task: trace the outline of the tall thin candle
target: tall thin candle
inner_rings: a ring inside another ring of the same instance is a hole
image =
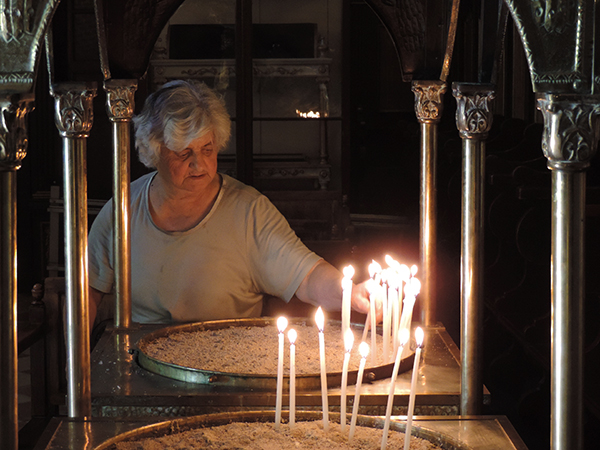
[[[401,361],[401,357],[403,349],[410,337],[408,330],[404,329],[400,331],[400,342],[398,350],[396,354],[395,362],[390,382],[390,386],[386,411],[386,414],[381,446],[382,450],[386,448],[392,409],[395,391],[395,385]]]
[[[416,297],[420,291],[421,285],[420,281],[416,277],[412,277],[405,287],[405,297],[401,320],[400,325],[400,329],[407,329],[410,333],[411,327],[413,310],[416,299]]]
[[[389,282],[388,278],[389,274],[389,270],[384,270],[382,273],[382,285],[378,287],[382,303],[383,313],[383,322],[382,326],[383,340],[383,361],[386,365],[389,361],[389,352],[391,328],[391,311],[388,296],[387,287]]]
[[[405,435],[404,450],[408,450],[410,446],[410,439],[416,396],[416,387],[419,368],[421,352],[423,345],[424,333],[421,327],[418,327],[415,331],[415,338],[417,346],[415,353],[415,356],[411,381],[411,389],[409,398],[409,402]]]
[[[377,284],[373,279],[368,279],[365,285],[369,293],[370,310],[369,311],[370,322],[371,342],[371,362],[374,367],[376,360],[376,338],[377,334],[376,319],[376,308]]]
[[[346,352],[344,357],[342,375],[341,386],[340,409],[340,417],[341,431],[344,432],[346,424],[346,407],[347,401],[346,397],[347,385],[348,370],[350,355],[353,346],[354,340],[354,335],[352,329],[348,328],[345,333],[344,339],[344,343]]]
[[[275,429],[279,431],[281,419],[282,399],[283,377],[284,340],[284,332],[288,324],[288,320],[282,316],[277,319],[277,326],[279,334],[278,360],[277,379],[276,404]]]
[[[319,331],[320,364],[321,378],[322,407],[323,411],[323,428],[326,432],[329,427],[328,405],[327,388],[327,377],[325,357],[324,330],[324,314],[321,307],[319,307],[315,316],[315,321]]]
[[[342,339],[346,332],[346,330],[350,328],[351,304],[351,297],[353,284],[352,282],[352,278],[355,272],[354,267],[350,265],[343,268],[343,274],[344,276],[341,283],[342,285]]]
[[[289,394],[289,424],[292,429],[295,425],[295,411],[296,407],[295,384],[295,344],[297,337],[297,333],[295,329],[290,329],[288,332],[288,339],[290,343],[290,371]]]
[[[362,382],[363,375],[367,357],[369,352],[369,346],[366,342],[362,342],[359,346],[359,352],[361,356],[361,359],[357,376],[357,380],[356,384],[354,402],[352,414],[350,430],[349,435],[349,442],[351,442],[355,433],[358,411],[360,400],[360,394]]]

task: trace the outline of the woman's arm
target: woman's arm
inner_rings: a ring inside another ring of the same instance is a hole
[[[296,296],[301,300],[307,303],[322,307],[327,310],[340,310],[342,302],[342,291],[341,282],[343,275],[340,271],[324,260],[320,260],[313,267],[303,280],[296,292]],[[353,285],[351,305],[353,309],[360,313],[366,314],[369,310],[369,297],[364,282],[357,285]],[[378,319],[381,312],[381,307],[380,302],[377,302]]]

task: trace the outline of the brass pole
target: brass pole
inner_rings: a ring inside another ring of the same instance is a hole
[[[131,258],[130,213],[130,131],[134,108],[134,96],[137,86],[137,80],[106,80],[103,85],[107,95],[107,112],[112,125],[113,159],[113,246],[116,300],[115,311],[115,327],[130,328],[132,319],[131,304]]]
[[[461,226],[461,400],[460,411],[461,415],[474,415],[481,414],[483,403],[483,385],[482,366],[483,342],[482,330],[483,308],[483,266],[484,244],[484,199],[485,169],[485,140],[491,127],[493,116],[489,107],[494,95],[493,86],[482,84],[452,83],[453,94],[457,102],[456,121],[463,143]]]
[[[584,309],[584,272],[586,171],[596,151],[599,135],[600,96],[586,96],[570,94],[559,95],[543,93],[538,96],[538,106],[544,117],[544,128],[542,147],[552,173],[552,218],[551,293],[551,448],[555,450],[574,450],[583,449],[583,363]]]
[[[445,82],[437,81],[414,81],[411,86],[415,96],[415,112],[421,127],[421,158],[420,179],[421,183],[420,200],[420,252],[421,260],[419,270],[419,278],[422,282],[421,291],[419,298],[421,315],[420,320],[425,326],[432,326],[436,324],[436,290],[435,281],[436,277],[437,231],[437,128],[442,116],[443,108],[443,95],[448,87]]]
[[[53,87],[53,95],[55,99],[55,122],[63,140],[63,159],[65,219],[64,235],[65,247],[66,314],[68,414],[70,418],[91,417],[91,393],[88,284],[87,235],[87,183],[86,160],[86,141],[93,122],[92,100],[96,93],[96,83],[63,83]]]
[[[2,216],[0,226],[1,232],[0,253],[1,257],[0,262],[1,275],[0,282],[0,340],[1,346],[0,387],[2,394],[0,413],[0,435],[1,441],[7,448],[16,450],[18,446],[18,368],[17,345],[17,318],[16,314],[17,300],[17,281],[16,208],[16,170],[1,170],[0,175],[0,204]]]
[[[28,94],[8,96],[0,100],[0,269],[0,393],[0,441],[6,450],[18,450],[18,356],[17,313],[17,215],[16,174],[27,151],[27,126],[26,115],[33,107],[33,96]]]

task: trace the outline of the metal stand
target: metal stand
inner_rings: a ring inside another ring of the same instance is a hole
[[[96,83],[63,83],[52,87],[55,100],[55,122],[63,141],[64,190],[65,210],[65,232],[66,315],[68,414],[71,418],[91,416],[91,400],[88,281],[87,240],[87,186],[86,141],[93,122],[92,101],[96,94]]]
[[[107,95],[107,113],[112,125],[113,139],[113,245],[116,299],[115,320],[115,327],[130,328],[132,319],[131,306],[131,260],[130,251],[131,247],[129,210],[130,206],[130,127],[134,109],[134,95],[137,88],[137,80],[106,80],[103,85]]]
[[[0,440],[3,448],[14,450],[18,449],[18,391],[17,310],[17,215],[16,174],[27,151],[27,125],[26,116],[33,108],[33,96],[28,94],[8,96],[0,100],[0,210],[1,214],[0,221],[0,390],[2,397],[0,404]]]
[[[482,356],[483,350],[482,336],[483,290],[484,204],[485,140],[492,124],[493,116],[488,105],[494,97],[493,85],[478,84],[452,83],[453,94],[457,102],[456,121],[463,143],[461,245],[461,415],[481,414],[483,399]]]
[[[437,165],[437,127],[441,119],[443,108],[443,95],[446,91],[448,85],[441,81],[414,81],[411,86],[415,96],[415,113],[421,125],[421,183],[420,206],[420,245],[421,265],[419,278],[423,281],[419,300],[422,305],[420,321],[426,326],[434,326],[436,322],[435,314],[436,303],[435,281],[436,277],[437,211],[437,187],[436,183]]]
[[[586,182],[586,172],[597,149],[600,127],[600,96],[587,96],[571,94],[558,95],[543,93],[538,96],[538,107],[543,114],[545,123],[542,147],[552,173],[552,224],[551,295],[552,307],[551,330],[552,341],[551,366],[551,449],[556,450],[583,449],[583,374],[584,296],[584,241]]]

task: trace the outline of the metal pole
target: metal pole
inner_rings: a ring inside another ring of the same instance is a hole
[[[472,415],[481,414],[483,402],[482,359],[483,349],[482,328],[483,306],[483,266],[484,244],[484,206],[485,140],[492,124],[493,115],[489,107],[494,95],[493,86],[482,84],[452,83],[453,94],[457,102],[456,121],[463,143],[461,226],[461,407],[461,415]]]
[[[538,107],[543,113],[545,126],[542,143],[542,147],[552,173],[552,214],[551,301],[552,305],[551,332],[551,449],[556,450],[574,450],[583,449],[583,389],[584,277],[585,199],[586,171],[596,151],[599,133],[600,96],[560,95],[543,93],[538,96]]]
[[[113,243],[116,300],[115,311],[115,327],[129,328],[131,324],[131,258],[130,213],[130,127],[134,109],[134,95],[137,88],[137,80],[108,80],[103,83],[107,96],[107,112],[112,125],[113,161]]]
[[[63,157],[65,220],[64,234],[65,238],[66,310],[68,414],[70,418],[91,417],[91,391],[88,286],[87,235],[87,184],[86,161],[86,141],[93,122],[92,100],[96,93],[96,83],[65,83],[54,86],[53,95],[55,99],[55,123],[63,139]]]
[[[420,178],[421,182],[420,201],[420,251],[421,259],[419,277],[422,282],[420,297],[421,311],[420,321],[426,326],[432,326],[436,324],[436,286],[437,222],[437,128],[442,116],[443,108],[443,95],[448,87],[445,82],[437,81],[414,81],[411,86],[415,96],[415,112],[421,127],[421,171]]]
[[[33,95],[22,95],[4,98],[0,102],[0,251],[0,390],[2,394],[0,400],[0,441],[6,450],[18,450],[18,362],[17,309],[17,217],[16,173],[27,151],[27,126],[26,115],[33,107]]]

